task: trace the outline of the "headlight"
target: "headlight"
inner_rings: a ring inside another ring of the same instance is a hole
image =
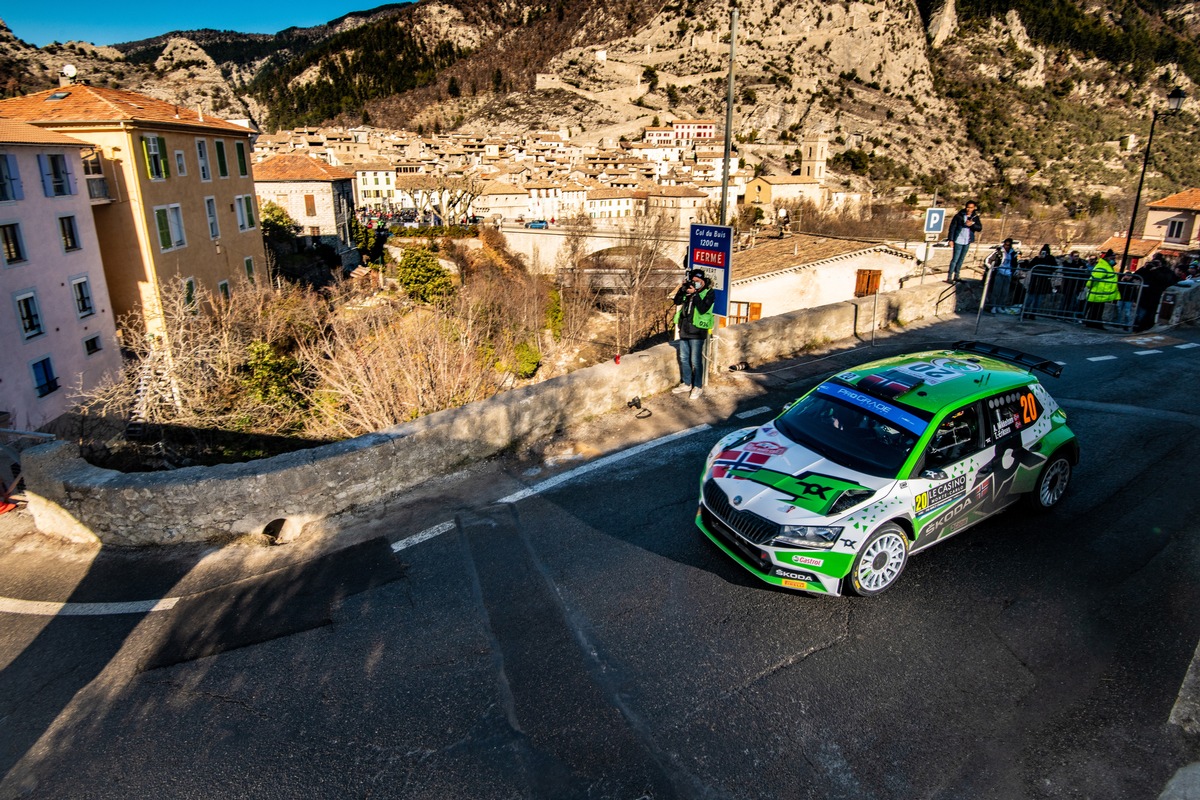
[[[783,525],[773,541],[773,545],[780,546],[793,546],[826,549],[831,548],[840,535],[843,528],[839,526],[833,527],[827,527],[792,525]]]
[[[832,516],[843,512],[854,506],[864,502],[874,495],[874,490],[858,489],[860,490],[848,490],[842,493],[829,510],[828,515]]]

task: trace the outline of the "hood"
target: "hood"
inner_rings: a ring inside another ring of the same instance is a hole
[[[709,474],[729,499],[735,509],[752,512],[768,520],[781,524],[825,524],[843,516],[851,509],[873,499],[878,499],[895,481],[857,472],[840,465],[784,437],[771,423],[758,429],[752,439],[720,453],[712,462]]]

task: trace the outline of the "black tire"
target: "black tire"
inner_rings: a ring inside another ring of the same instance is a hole
[[[1043,512],[1051,510],[1060,503],[1069,485],[1072,471],[1071,461],[1066,451],[1060,449],[1049,458],[1039,474],[1032,492],[1027,495],[1027,505],[1036,511]]]
[[[866,540],[853,562],[851,570],[845,579],[845,589],[854,594],[865,597],[881,594],[895,585],[907,564],[909,541],[905,532],[899,525],[889,522],[881,526]]]

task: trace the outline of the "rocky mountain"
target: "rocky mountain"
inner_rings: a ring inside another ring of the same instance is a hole
[[[1009,202],[1096,207],[1126,191],[1141,163],[1127,136],[1144,137],[1152,110],[1176,84],[1195,98],[1200,71],[1200,2],[1186,0],[743,0],[738,23],[734,129],[743,159],[765,171],[784,173],[794,165],[798,138],[823,131],[833,140],[833,167],[848,187],[882,193],[917,188],[983,192],[989,205]],[[725,0],[617,0],[424,0],[351,14],[315,28],[292,28],[271,36],[195,30],[102,49],[79,43],[32,48],[0,26],[0,91],[10,93],[49,86],[68,59],[86,79],[133,89],[226,116],[251,116],[267,129],[333,121],[435,131],[465,128],[507,131],[562,127],[590,139],[633,137],[655,118],[723,117],[730,20]],[[1197,130],[1194,112],[1161,123],[1149,191],[1200,184],[1200,162],[1189,152]]]

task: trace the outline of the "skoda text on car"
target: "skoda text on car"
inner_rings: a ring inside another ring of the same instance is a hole
[[[916,353],[876,361],[843,372],[815,387],[768,424],[736,431],[722,438],[708,455],[696,523],[714,543],[760,579],[777,586],[815,593],[875,595],[895,585],[909,556],[966,529],[1025,497],[1034,508],[1050,509],[1061,501],[1079,457],[1078,444],[1062,410],[1031,372],[1036,369],[1058,377],[1062,366],[1026,353],[977,342],[961,342],[952,350]]]

